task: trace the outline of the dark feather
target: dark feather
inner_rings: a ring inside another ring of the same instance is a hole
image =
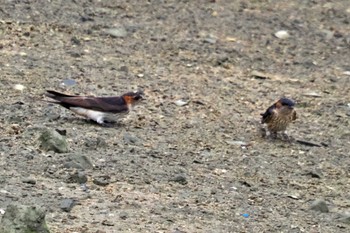
[[[293,100],[286,98],[282,98],[278,101],[284,106],[288,106],[292,107],[295,106],[295,102]]]
[[[274,114],[273,110],[276,108],[275,105],[275,104],[271,106],[266,110],[267,111],[263,114],[261,114],[262,118],[261,122],[262,124],[267,123],[269,123],[272,118],[273,114]]]
[[[128,107],[123,97],[119,96],[111,97],[98,97],[84,96],[80,96],[68,95],[53,91],[47,91],[47,96],[58,101],[59,102],[52,102],[59,104],[64,107],[68,109],[72,107],[77,107],[104,112],[113,113],[119,113],[128,111]]]
[[[50,97],[51,98],[59,100],[60,97],[76,97],[78,96],[70,95],[65,94],[50,90],[47,90],[46,96]]]

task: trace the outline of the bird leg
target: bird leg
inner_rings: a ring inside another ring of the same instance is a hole
[[[104,120],[98,121],[98,122],[92,119],[84,119],[88,122],[95,125],[99,125],[103,127],[110,128],[114,127],[116,123],[116,121],[110,121]]]
[[[98,123],[104,127],[111,128],[115,126],[116,126],[117,123],[118,122],[112,119],[105,118],[100,124],[100,122]]]
[[[270,137],[272,139],[277,139],[277,132],[270,132],[269,138]]]
[[[282,135],[282,139],[289,142],[293,142],[295,139],[291,136],[288,135],[286,131],[285,131],[280,135]]]

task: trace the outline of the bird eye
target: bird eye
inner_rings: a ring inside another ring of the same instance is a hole
[[[136,100],[138,100],[142,99],[142,96],[141,95],[137,95],[133,98]]]

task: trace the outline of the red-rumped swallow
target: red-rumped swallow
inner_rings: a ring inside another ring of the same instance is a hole
[[[104,126],[110,126],[111,123],[115,123],[114,116],[120,117],[126,114],[138,103],[143,99],[142,92],[129,92],[124,94],[120,96],[106,97],[80,96],[74,95],[69,95],[50,90],[47,90],[46,96],[57,101],[48,101],[52,103],[58,104],[66,108],[79,115],[83,116],[96,122]]]
[[[275,138],[277,137],[277,133],[282,131],[284,137],[290,139],[286,133],[287,126],[292,122],[296,120],[297,118],[296,112],[294,108],[295,104],[296,103],[292,100],[287,98],[282,98],[278,100],[278,101],[268,108],[264,114],[261,114],[262,118],[261,123],[267,125],[267,128],[270,134]]]

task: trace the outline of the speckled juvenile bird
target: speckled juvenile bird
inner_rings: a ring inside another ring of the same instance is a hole
[[[284,137],[288,139],[290,139],[286,133],[287,126],[292,122],[296,120],[297,118],[296,112],[294,108],[295,104],[296,103],[292,100],[287,98],[282,98],[278,100],[278,101],[268,108],[264,114],[261,114],[262,118],[261,123],[267,125],[267,129],[270,134],[275,138],[277,137],[277,132],[282,132]]]
[[[133,107],[143,99],[142,92],[129,92],[124,94],[120,96],[106,97],[80,96],[74,95],[69,95],[50,90],[47,90],[46,96],[57,101],[48,101],[52,103],[58,104],[66,108],[79,115],[83,116],[96,122],[104,126],[111,126],[112,123],[115,123],[115,118],[119,118],[123,116],[129,112]]]

